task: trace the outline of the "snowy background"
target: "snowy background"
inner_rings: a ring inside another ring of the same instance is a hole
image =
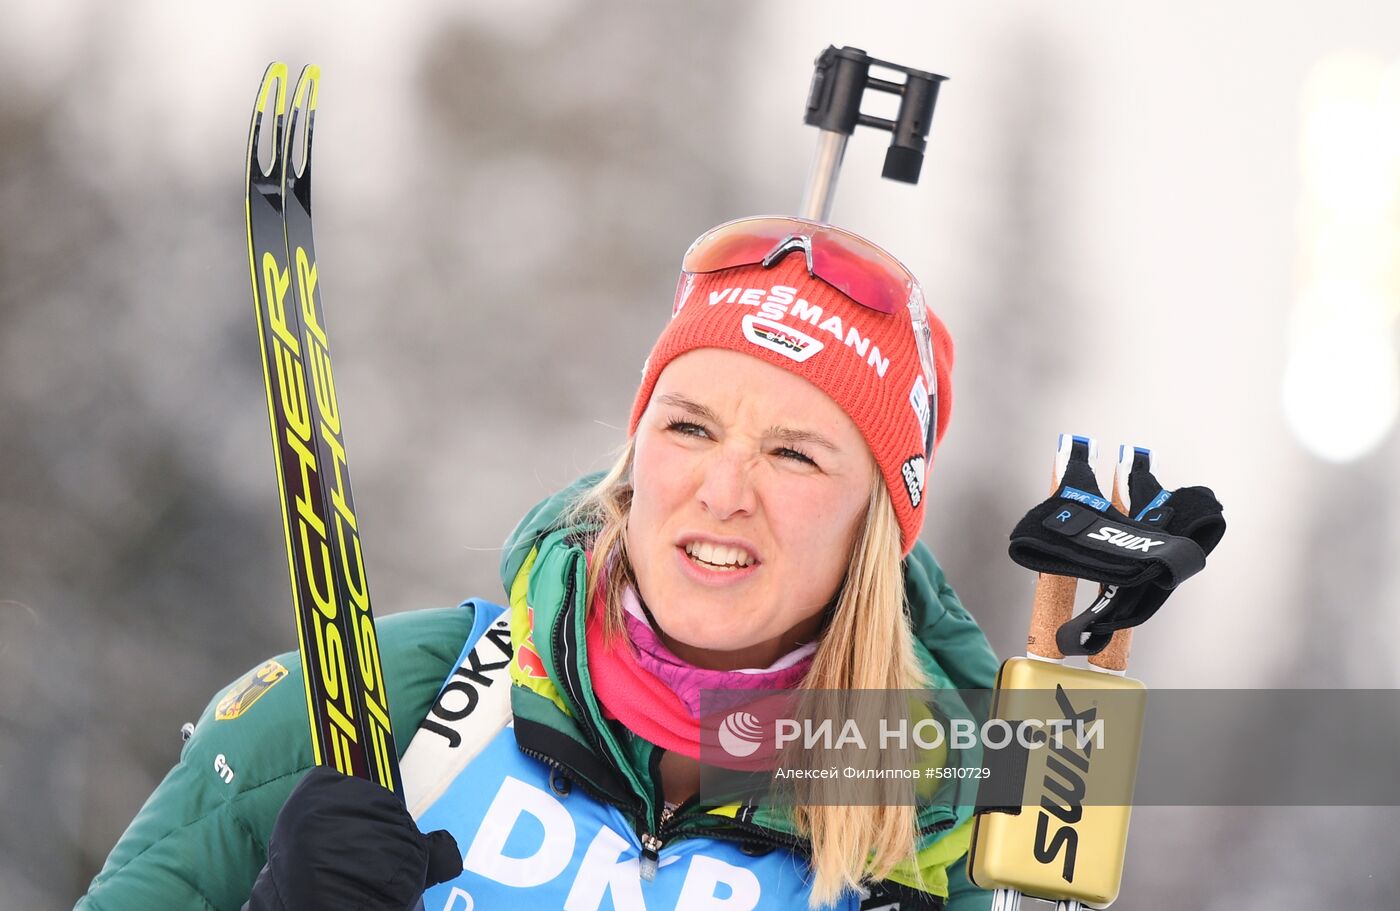
[[[497,594],[496,547],[522,512],[617,446],[642,360],[667,315],[680,254],[699,231],[731,217],[796,208],[816,133],[800,123],[814,56],[830,42],[946,75],[920,187],[879,180],[885,138],[867,130],[851,143],[833,218],[879,241],[911,265],[958,341],[954,422],[932,474],[927,539],[1002,656],[1022,651],[1031,578],[1005,559],[1005,532],[1043,490],[1057,432],[1154,446],[1164,483],[1212,485],[1225,504],[1231,531],[1205,575],[1185,588],[1135,642],[1132,673],[1154,687],[1395,687],[1400,680],[1395,461],[1400,287],[1400,6],[1367,2],[995,3],[638,3],[535,0],[501,5],[10,1],[0,31],[0,799],[0,910],[69,908],[179,749],[179,730],[227,680],[295,643],[245,256],[242,165],[252,94],[269,59],[323,66],[316,146],[317,249],[376,610],[383,613]],[[1400,812],[1392,808],[1139,808],[1119,908],[1394,908]]]

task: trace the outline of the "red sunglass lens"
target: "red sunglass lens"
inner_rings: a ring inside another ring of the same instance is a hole
[[[791,223],[777,219],[756,219],[751,222],[724,226],[703,237],[687,253],[683,263],[683,271],[694,273],[707,273],[761,262],[778,242],[793,232]]]
[[[683,272],[706,273],[762,262],[778,244],[795,234],[806,234],[811,240],[812,266],[815,275],[864,306],[882,313],[893,313],[906,304],[911,290],[911,279],[898,263],[839,231],[828,227],[780,218],[758,218],[723,226],[698,241],[687,254],[683,263]]]
[[[896,270],[890,263],[855,249],[840,237],[827,234],[813,240],[813,269],[819,277],[862,305],[882,313],[893,313],[907,302],[910,287],[901,270]]]

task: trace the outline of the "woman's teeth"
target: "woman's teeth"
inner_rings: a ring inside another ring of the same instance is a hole
[[[727,569],[734,569],[751,565],[755,561],[747,552],[740,548],[712,544],[704,542],[691,542],[685,546],[685,551],[693,560],[716,568]]]

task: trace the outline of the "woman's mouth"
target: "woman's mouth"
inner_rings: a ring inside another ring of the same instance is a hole
[[[751,551],[743,547],[700,541],[691,541],[675,547],[679,567],[684,575],[694,582],[707,587],[722,587],[741,584],[759,570],[761,563]]]
[[[756,562],[753,557],[741,548],[729,546],[712,544],[707,542],[694,541],[684,545],[684,550],[690,561],[703,568],[715,571],[735,571],[751,566]]]

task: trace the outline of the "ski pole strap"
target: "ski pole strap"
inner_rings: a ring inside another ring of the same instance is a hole
[[[1113,585],[1132,586],[1152,583],[1170,590],[1205,566],[1205,554],[1196,542],[1132,520],[1108,506],[1101,512],[1059,494],[1029,512],[1013,533],[1009,555],[1019,564],[1042,573],[1076,577]]]
[[[1139,625],[1152,617],[1176,586],[1205,567],[1206,557],[1220,541],[1226,529],[1222,506],[1208,487],[1189,487],[1167,492],[1146,467],[1134,468],[1128,479],[1129,516],[1118,511],[1100,491],[1091,464],[1072,460],[1067,466],[1060,486],[1050,498],[1030,510],[1011,533],[1009,554],[1016,563],[1039,572],[1088,579],[1107,586],[1090,607],[1058,628],[1055,642],[1064,655],[1094,655],[1105,649],[1115,631]]]
[[[1062,624],[1056,631],[1056,643],[1061,653],[1067,656],[1098,654],[1109,645],[1117,628],[1106,630],[1099,625],[1102,621],[1114,619],[1113,608],[1124,605],[1114,603],[1119,592],[1128,591],[1118,586],[1107,586],[1089,608]],[[1139,624],[1148,618],[1144,617],[1135,623],[1126,624],[1130,626]],[[1165,594],[1166,590],[1150,586],[1155,591]],[[1146,593],[1148,586],[1134,590]]]
[[[1140,625],[1152,617],[1171,593],[1171,589],[1150,583],[1138,586],[1107,586],[1093,604],[1078,616],[1066,622],[1057,630],[1056,642],[1065,655],[1094,655],[1106,648],[1115,631]],[[1170,492],[1162,491],[1158,485],[1155,490],[1147,490],[1149,504],[1135,513],[1134,520],[1190,540],[1198,545],[1204,557],[1210,554],[1222,538],[1226,528],[1221,505],[1209,488],[1193,487]],[[1134,502],[1143,502],[1135,490],[1133,496]],[[1148,472],[1143,472],[1153,484],[1157,484]]]
[[[1018,564],[1041,573],[1075,577],[1112,585],[1137,586],[1151,582],[1169,590],[1204,567],[1205,555],[1197,542],[1174,534],[1161,523],[1138,522],[1120,513],[1102,493],[1088,461],[1070,460],[1057,489],[1049,498],[1030,510],[1011,532],[1009,555]]]

